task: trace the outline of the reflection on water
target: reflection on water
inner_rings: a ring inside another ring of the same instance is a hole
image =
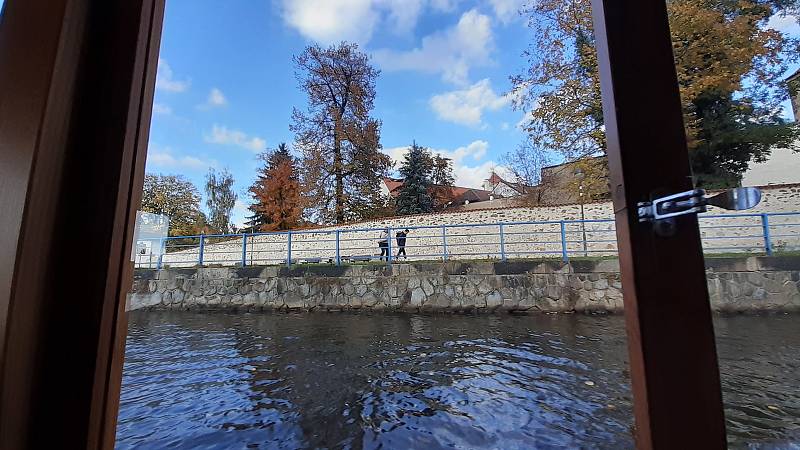
[[[554,316],[521,317],[316,314],[222,314],[143,312],[131,314],[118,429],[118,448],[148,447],[153,448],[528,448],[578,447],[631,448],[632,414],[622,317]],[[800,440],[800,379],[798,317],[726,317],[716,320],[731,446],[770,442],[782,448]]]

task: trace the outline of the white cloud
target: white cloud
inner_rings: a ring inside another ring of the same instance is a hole
[[[454,163],[461,163],[465,160],[470,158],[476,161],[481,159],[485,156],[489,146],[488,142],[481,140],[476,140],[464,147],[460,147],[451,152],[439,152],[448,157],[452,158]]]
[[[210,167],[216,167],[216,161],[204,160],[190,156],[175,157],[172,153],[171,148],[167,147],[162,148],[152,145],[148,148],[147,163],[148,168],[153,167],[163,169],[180,169],[193,171],[204,170]]]
[[[208,104],[212,106],[223,106],[227,104],[227,100],[221,91],[217,88],[212,88],[208,98]]]
[[[477,126],[482,124],[482,115],[485,110],[495,111],[507,105],[511,101],[508,97],[499,95],[493,91],[489,78],[480,81],[462,90],[456,90],[433,96],[428,102],[439,119],[463,125]]]
[[[794,37],[800,37],[800,16],[791,14],[784,14],[778,13],[771,16],[767,24],[767,28],[771,28]]]
[[[168,92],[184,92],[189,88],[190,82],[189,80],[183,80],[183,81],[174,79],[174,74],[172,69],[166,61],[160,58],[159,57],[158,62],[156,82],[156,89]]]
[[[228,104],[227,99],[224,95],[221,90],[215,87],[210,90],[207,100],[202,104],[197,107],[203,110],[208,110],[213,108],[226,106]]]
[[[153,113],[155,114],[164,115],[168,115],[172,113],[172,109],[168,105],[160,103],[154,103],[153,106]]]
[[[490,176],[491,171],[497,167],[497,163],[493,161],[488,161],[476,166],[469,166],[463,165],[454,168],[454,174],[456,179],[457,185],[466,187],[477,188],[482,188],[483,182],[485,180]]]
[[[365,43],[369,41],[380,17],[373,7],[373,2],[369,0],[283,0],[283,18],[285,22],[309,39],[325,44],[335,43],[344,40]]]
[[[481,140],[476,140],[465,146],[459,147],[454,150],[436,149],[431,149],[431,151],[451,159],[453,164],[453,172],[455,179],[455,184],[459,186],[475,188],[480,188],[483,181],[488,177],[490,172],[497,164],[492,161],[487,161],[479,164],[478,161],[485,157],[489,146],[488,142]],[[389,155],[395,163],[395,167],[399,167],[409,149],[409,146],[384,148],[383,152]]]
[[[250,136],[243,132],[238,130],[231,130],[224,126],[220,126],[215,124],[212,128],[211,133],[204,136],[205,142],[223,145],[232,145],[244,148],[254,152],[260,152],[266,149],[266,141],[260,137],[254,136]]]
[[[502,24],[507,24],[519,17],[519,11],[525,3],[525,0],[489,0],[495,15]]]
[[[424,0],[381,0],[381,3],[388,8],[388,19],[393,30],[399,34],[406,34],[413,30],[417,22],[424,5]]]
[[[467,85],[470,68],[491,65],[491,53],[494,48],[494,41],[490,17],[479,13],[474,8],[463,14],[456,25],[446,30],[423,37],[420,47],[407,51],[398,51],[387,49],[378,50],[373,53],[374,59],[382,69],[388,71],[411,70],[427,73],[441,73],[444,80],[460,85]]]
[[[245,226],[245,222],[247,218],[251,213],[248,208],[248,205],[244,203],[241,199],[237,199],[232,210],[231,215],[231,222],[238,228],[242,228]]]
[[[367,44],[378,27],[385,26],[399,34],[406,34],[413,30],[426,7],[442,12],[452,12],[460,0],[282,0],[282,15],[285,23],[307,38],[323,44],[334,44],[343,40]]]

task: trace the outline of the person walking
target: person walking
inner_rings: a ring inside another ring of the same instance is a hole
[[[384,257],[388,262],[389,254],[389,240],[390,238],[388,228],[384,228],[381,234],[378,241],[379,248],[381,252],[379,259],[384,261]]]
[[[402,231],[399,231],[396,235],[396,240],[398,247],[397,257],[399,258],[401,254],[407,259],[406,249],[405,248],[406,242],[406,238],[410,230],[406,229]]]

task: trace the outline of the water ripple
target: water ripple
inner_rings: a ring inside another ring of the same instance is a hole
[[[117,448],[428,448],[631,448],[632,414],[623,323],[621,317],[552,316],[530,317],[486,317],[319,314],[214,314],[149,312],[132,314],[127,344],[117,437]],[[797,448],[800,437],[800,377],[798,319],[791,317],[737,317],[717,319],[718,346],[731,447],[736,448]]]

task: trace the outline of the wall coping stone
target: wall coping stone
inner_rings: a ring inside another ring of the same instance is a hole
[[[142,280],[173,279],[177,277],[197,279],[209,279],[228,278],[234,275],[238,278],[294,278],[310,276],[330,278],[349,277],[358,277],[381,278],[401,275],[408,276],[465,275],[473,274],[482,275],[505,275],[571,273],[619,273],[619,259],[589,259],[573,258],[567,263],[557,259],[545,260],[520,260],[487,262],[481,261],[413,262],[395,264],[391,266],[380,264],[354,265],[296,265],[289,268],[282,266],[205,268],[135,269],[135,278]],[[705,260],[706,270],[710,272],[752,272],[795,271],[800,270],[800,256],[744,256],[742,257],[710,257]]]

